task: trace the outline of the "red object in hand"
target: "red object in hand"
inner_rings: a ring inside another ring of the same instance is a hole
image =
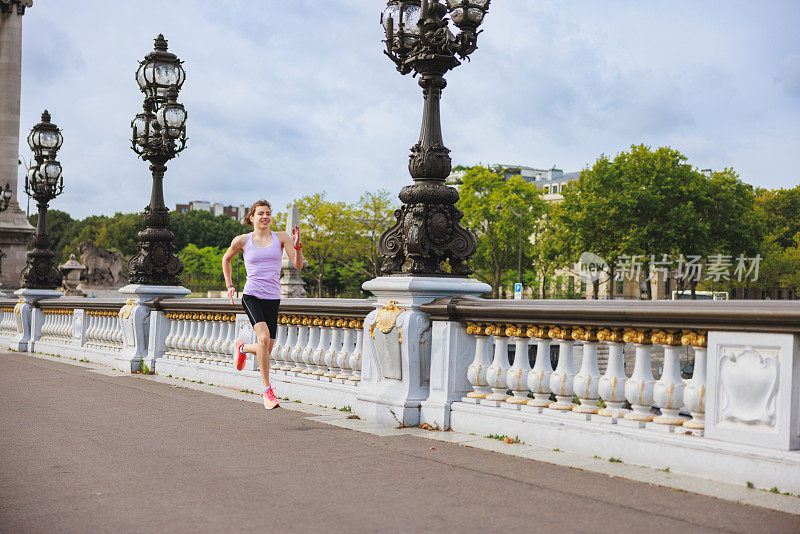
[[[302,249],[302,243],[298,246],[294,246],[295,249],[298,250]]]

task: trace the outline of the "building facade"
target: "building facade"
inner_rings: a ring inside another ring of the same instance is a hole
[[[175,212],[184,213],[190,211],[205,211],[210,212],[216,216],[223,215],[235,220],[239,221],[243,220],[249,208],[250,207],[242,205],[238,206],[228,205],[226,206],[221,203],[212,203],[208,201],[199,200],[191,201],[186,204],[176,204]]]

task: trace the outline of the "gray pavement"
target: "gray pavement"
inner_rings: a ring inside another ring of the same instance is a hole
[[[315,528],[325,532],[382,531],[492,532],[518,529],[592,533],[651,530],[655,532],[800,532],[800,516],[567,467],[419,437],[401,430],[366,433],[343,428],[335,411],[284,402],[285,408],[268,412],[249,395],[235,391],[223,396],[181,386],[181,382],[159,377],[144,377],[12,353],[0,353],[0,532],[205,532],[220,531],[305,532]]]

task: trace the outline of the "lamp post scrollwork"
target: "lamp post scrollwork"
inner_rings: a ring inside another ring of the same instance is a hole
[[[186,125],[187,113],[183,105],[177,102],[178,93],[185,79],[185,73],[181,61],[172,53],[167,51],[167,41],[160,34],[155,40],[155,48],[141,62],[136,74],[136,79],[145,97],[142,111],[132,121],[132,150],[143,159],[149,162],[153,180],[150,203],[145,209],[143,216],[146,228],[138,233],[138,251],[128,262],[131,283],[154,285],[178,285],[183,266],[173,243],[174,235],[167,227],[170,219],[169,210],[164,203],[163,182],[167,162],[172,159],[186,147]]]
[[[22,287],[29,289],[56,289],[61,283],[61,276],[54,264],[54,252],[49,249],[50,239],[47,231],[46,218],[48,203],[60,194],[64,189],[61,165],[55,158],[63,142],[61,131],[52,121],[49,113],[46,109],[42,114],[40,123],[35,125],[28,137],[28,143],[34,154],[36,164],[30,168],[25,180],[25,192],[37,202],[38,216],[36,232],[31,238],[32,250],[28,251],[26,264],[21,273]]]
[[[446,0],[446,6],[438,0],[390,0],[381,16],[381,23],[385,31],[386,54],[394,63],[401,74],[419,75],[424,97],[423,117],[419,142],[411,148],[409,171],[415,183],[402,188],[399,198],[404,204],[395,213],[396,223],[381,235],[380,250],[385,259],[381,270],[386,274],[445,275],[440,263],[448,259],[452,275],[466,276],[472,272],[467,262],[476,251],[476,237],[459,223],[464,214],[454,206],[459,197],[457,190],[444,184],[451,169],[449,150],[443,143],[440,118],[440,97],[446,84],[444,75],[477,49],[478,28],[487,12],[490,0]],[[451,21],[459,31],[456,36],[450,29]]]

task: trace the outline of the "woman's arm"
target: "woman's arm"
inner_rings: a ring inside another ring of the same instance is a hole
[[[292,229],[292,233],[290,237],[286,232],[278,232],[279,238],[286,251],[287,255],[295,268],[298,270],[302,270],[304,262],[303,260],[302,245],[300,235],[299,226],[295,225]]]
[[[233,304],[233,299],[236,289],[233,287],[231,274],[232,270],[231,261],[234,256],[243,250],[247,238],[246,234],[235,237],[232,241],[230,246],[222,257],[222,266],[223,274],[227,289],[227,293],[231,304]]]

